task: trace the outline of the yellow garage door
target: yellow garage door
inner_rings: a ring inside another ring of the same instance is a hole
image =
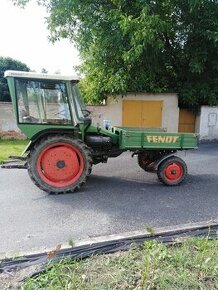
[[[160,128],[162,125],[162,110],[163,102],[161,101],[150,101],[130,100],[124,100],[123,103],[123,126],[128,127],[133,127],[156,128]]]
[[[195,133],[195,125],[196,117],[195,113],[192,112],[185,109],[180,109],[179,118],[179,132]]]

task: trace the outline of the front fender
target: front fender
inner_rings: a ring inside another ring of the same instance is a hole
[[[166,155],[159,159],[155,161],[154,166],[154,170],[157,170],[160,164],[165,160],[171,157],[175,157],[175,152],[173,153],[169,153],[171,154]]]
[[[37,142],[41,139],[49,135],[57,135],[59,134],[64,135],[62,134],[67,135],[75,136],[79,139],[81,139],[81,135],[77,128],[73,130],[71,129],[56,129],[58,128],[50,129],[52,128],[44,130],[43,130],[33,136],[28,144],[22,153],[21,157],[22,156],[32,149],[36,142]]]

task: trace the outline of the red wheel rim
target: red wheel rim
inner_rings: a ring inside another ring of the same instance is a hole
[[[50,145],[43,150],[40,154],[37,159],[37,171],[42,180],[47,184],[54,187],[64,187],[69,186],[76,182],[81,176],[85,166],[84,159],[80,151],[71,144],[59,142],[60,143],[55,143]]]
[[[182,177],[184,173],[184,172],[183,168],[181,164],[177,162],[175,162],[168,164],[165,168],[165,178],[169,181],[174,182],[179,181]]]

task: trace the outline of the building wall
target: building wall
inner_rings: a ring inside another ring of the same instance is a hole
[[[178,132],[179,109],[178,106],[178,98],[176,94],[135,94],[131,93],[126,96],[122,97],[112,98],[112,97],[108,99],[107,106],[100,106],[97,110],[93,108],[94,113],[93,116],[93,123],[98,123],[102,125],[104,119],[111,120],[112,126],[122,126],[122,100],[146,100],[163,101],[162,122],[162,127],[167,129],[168,132]],[[91,112],[93,106],[89,106]]]
[[[19,131],[19,130],[16,125],[15,118],[13,113],[12,104],[10,103],[2,103],[1,101],[0,106],[0,131],[8,131],[12,130]]]
[[[178,103],[177,98],[175,94],[161,95],[137,95],[129,94],[128,96],[117,98],[116,99],[110,98],[107,106],[87,106],[87,109],[91,111],[92,120],[94,124],[98,123],[101,127],[105,119],[111,120],[112,126],[122,126],[122,99],[147,100],[163,100],[162,127],[167,128],[168,132],[178,132],[178,124],[179,114]],[[218,139],[218,107],[213,107],[203,106],[200,113],[196,119],[196,131],[199,135],[201,140],[209,140]],[[11,103],[0,103],[0,131],[7,131],[14,130],[20,132],[16,125],[15,119]]]
[[[178,99],[176,94],[135,94],[131,93],[126,96],[113,98],[113,97],[108,98],[107,105],[103,106],[94,106],[90,105],[86,108],[91,111],[92,123],[97,125],[97,123],[101,126],[103,126],[103,120],[110,120],[113,127],[114,126],[122,126],[122,100],[150,100],[163,101],[162,122],[162,127],[167,129],[168,132],[178,132],[179,109],[178,106]],[[5,131],[12,130],[19,131],[16,125],[11,103],[0,103],[0,131]]]
[[[103,120],[106,119],[105,115],[106,117],[107,106],[101,105],[88,105],[87,107],[86,105],[87,111],[88,109],[91,113],[92,123],[95,124],[103,125]]]
[[[201,106],[201,111],[199,123],[199,129],[200,139],[203,140],[211,140],[218,139],[218,107]]]

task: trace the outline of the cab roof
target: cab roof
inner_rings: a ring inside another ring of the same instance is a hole
[[[57,80],[74,81],[79,81],[80,79],[76,76],[67,76],[56,74],[51,74],[39,73],[22,71],[8,70],[4,72],[4,77],[11,77],[22,78],[39,79],[45,79],[50,80],[52,79]]]

